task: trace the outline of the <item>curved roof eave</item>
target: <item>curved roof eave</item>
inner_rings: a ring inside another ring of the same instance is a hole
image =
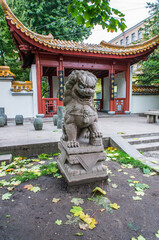
[[[99,44],[88,44],[72,41],[67,41],[56,39],[55,40],[51,34],[47,35],[49,36],[42,35],[35,33],[24,26],[16,17],[8,6],[5,0],[0,0],[0,5],[1,3],[7,22],[8,22],[10,27],[13,26],[16,32],[29,43],[41,49],[49,52],[53,52],[54,51],[58,53],[71,54],[72,52],[76,53],[80,55],[83,54],[90,55],[107,56],[109,59],[111,55],[113,59],[114,58],[128,58],[137,57],[137,56],[152,52],[154,48],[156,48],[159,43],[159,37],[157,36],[145,42],[139,44],[123,47],[125,46],[120,46],[111,44],[104,41],[103,41]]]

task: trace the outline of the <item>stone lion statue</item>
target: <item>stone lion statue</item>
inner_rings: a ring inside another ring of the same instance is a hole
[[[97,146],[102,144],[102,134],[99,132],[97,124],[98,120],[97,112],[94,106],[93,101],[93,96],[94,96],[97,79],[95,75],[87,71],[79,70],[74,70],[69,76],[65,86],[66,88],[64,94],[64,100],[65,112],[63,124],[63,135],[62,139],[67,142],[67,147],[72,148],[79,147],[79,143],[78,139],[82,134],[87,132],[87,138],[89,138],[89,144]],[[86,133],[85,136],[86,138]]]

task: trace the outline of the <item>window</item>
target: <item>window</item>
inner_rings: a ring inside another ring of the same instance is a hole
[[[142,33],[140,29],[138,31],[138,39],[139,41],[142,37]]]
[[[118,45],[118,42],[115,42],[115,45]]]
[[[120,41],[120,45],[123,45],[124,42],[122,38]]]
[[[129,36],[127,36],[126,39],[126,46],[130,45],[129,44]]]
[[[134,42],[135,40],[135,33],[132,33],[131,36],[131,42]]]

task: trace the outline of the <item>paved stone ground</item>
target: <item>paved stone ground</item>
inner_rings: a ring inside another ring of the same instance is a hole
[[[45,143],[50,141],[53,142],[58,142],[62,134],[62,130],[56,128],[53,124],[52,119],[44,119],[43,131],[35,131],[33,125],[31,121],[24,121],[24,125],[20,126],[15,125],[14,121],[9,121],[7,126],[0,128],[0,146],[7,146],[22,145],[40,143]],[[151,124],[146,122],[146,117],[140,117],[137,115],[120,115],[110,116],[104,115],[99,117],[99,130],[103,133],[103,137],[107,137],[112,136],[120,137],[124,134],[128,135],[135,134],[154,133],[159,132],[159,122]]]
[[[49,140],[54,141],[59,141],[62,134],[62,130],[54,126],[53,125],[52,119],[44,119],[43,130],[41,131],[35,131],[33,125],[30,121],[24,121],[24,125],[16,126],[13,121],[8,122],[8,125],[0,129],[0,145],[2,146],[28,144],[35,143],[48,142]],[[111,135],[131,134],[148,133],[159,132],[159,122],[152,124],[147,123],[145,117],[140,117],[136,115],[125,116],[120,115],[116,116],[109,116],[99,118],[99,129],[103,134],[103,138]]]

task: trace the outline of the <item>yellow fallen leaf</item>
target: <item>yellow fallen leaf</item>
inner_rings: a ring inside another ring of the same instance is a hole
[[[130,176],[130,178],[134,179],[136,177],[134,176]]]
[[[106,191],[105,191],[101,188],[100,187],[96,187],[95,190],[94,188],[92,192],[99,192],[104,195],[106,195]]]
[[[135,182],[135,184],[140,182],[138,181],[133,181],[134,184]]]
[[[84,214],[83,211],[80,215],[80,218],[89,225],[89,229],[93,229],[97,226],[94,226],[98,223],[97,222],[95,218],[91,218],[88,214]]]
[[[132,196],[133,200],[139,201],[137,200],[141,200],[143,199],[137,196],[133,196],[133,198]]]
[[[110,204],[110,207],[116,210],[117,210],[121,207],[120,206],[116,204],[118,203],[112,203],[114,204]]]
[[[59,202],[61,199],[59,198],[53,198],[52,202],[55,203]]]
[[[127,172],[123,172],[123,174],[128,175],[128,173]]]

